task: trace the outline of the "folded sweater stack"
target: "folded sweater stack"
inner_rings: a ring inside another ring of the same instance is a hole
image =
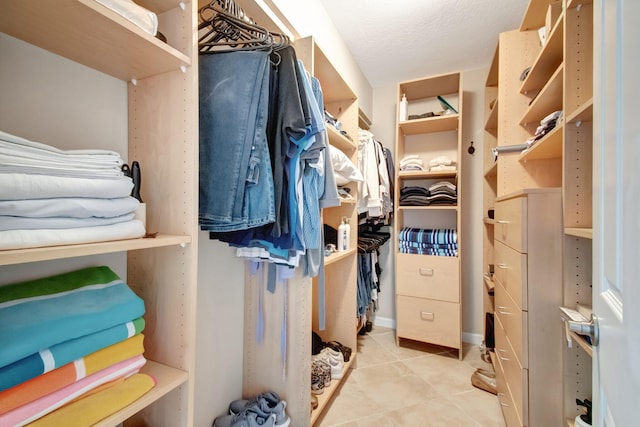
[[[155,380],[147,375],[137,373],[146,362],[143,354],[144,302],[107,266],[87,268],[49,277],[3,286],[0,295],[0,368],[0,425],[12,426],[35,425],[72,425],[69,420],[78,411],[85,426],[90,418],[95,422],[128,405],[154,386]],[[91,394],[100,404],[87,406],[83,398]]]
[[[421,206],[444,205],[457,205],[457,189],[456,185],[447,181],[439,181],[426,188],[419,186],[406,186],[401,189],[400,202],[400,206]]]
[[[144,224],[133,216],[140,202],[131,196],[133,181],[122,172],[123,161],[118,153],[106,150],[71,150],[65,151],[40,143],[31,141],[0,131],[0,249],[14,249],[83,243],[141,237],[145,234]]]
[[[427,229],[404,227],[399,234],[399,252],[403,253],[440,256],[457,256],[458,245],[457,238],[457,232],[453,229]]]

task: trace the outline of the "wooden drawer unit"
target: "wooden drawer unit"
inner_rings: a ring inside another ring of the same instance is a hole
[[[526,231],[527,217],[527,197],[518,197],[498,202],[495,208],[495,216],[494,239],[503,243],[522,253],[527,253],[527,235]]]
[[[496,240],[495,245],[495,279],[501,283],[517,304],[520,309],[527,310],[527,255],[519,252]]]
[[[397,274],[398,278],[396,292],[400,295],[434,299],[443,301],[460,302],[459,287],[459,259],[455,257],[418,255],[398,253],[396,262]]]
[[[506,383],[504,375],[504,369],[496,355],[495,358],[496,360],[495,365],[495,369],[497,384],[498,400],[502,410],[506,427],[523,427],[523,424],[520,418],[518,418],[518,414],[515,408],[515,404]]]
[[[460,304],[406,296],[397,295],[397,336],[414,340],[432,343],[449,347],[460,348]]]
[[[522,367],[528,368],[528,332],[526,328],[528,320],[528,313],[520,309],[498,281],[497,281],[495,296],[495,315],[499,320],[506,336],[513,349],[518,361]]]
[[[563,424],[562,365],[562,325],[558,317],[558,308],[562,303],[562,242],[563,238],[561,196],[559,189],[528,189],[496,199],[496,222],[494,234],[495,292],[495,354],[501,373],[497,376],[500,401],[507,426],[518,425],[532,427],[558,426]]]
[[[519,363],[506,335],[503,327],[498,318],[495,323],[495,353],[497,358],[500,362],[503,370],[505,381],[511,394],[518,416],[524,425],[528,425],[528,372]]]

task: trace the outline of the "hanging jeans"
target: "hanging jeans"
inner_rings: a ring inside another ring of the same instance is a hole
[[[225,53],[205,54],[199,56],[199,119],[200,137],[199,160],[200,173],[199,192],[199,223],[202,230],[225,232],[243,230],[275,222],[273,177],[266,135],[269,95],[269,53],[260,51],[238,51]]]

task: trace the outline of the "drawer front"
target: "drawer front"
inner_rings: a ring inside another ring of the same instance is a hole
[[[495,324],[500,333],[495,334],[495,353],[497,358],[501,364],[504,374],[506,383],[513,400],[518,417],[526,426],[528,422],[528,371],[520,366],[511,347],[505,334],[503,326],[497,318]]]
[[[508,389],[505,378],[503,368],[498,358],[496,357],[495,367],[497,388],[498,395],[497,395],[499,403],[503,413],[506,427],[523,427],[523,423],[518,417],[518,416],[513,399]]]
[[[496,280],[501,283],[519,307],[523,310],[528,310],[527,295],[527,288],[528,284],[527,279],[527,255],[520,253],[500,242],[496,241],[494,250],[495,262],[494,272]]]
[[[514,351],[515,354],[520,364],[523,368],[528,368],[528,352],[527,319],[528,313],[519,309],[519,308],[501,284],[497,281],[495,289],[495,315],[499,318],[505,334]]]
[[[500,241],[522,253],[527,253],[527,236],[526,232],[527,216],[527,197],[518,197],[516,198],[496,202],[495,214],[494,239]]]
[[[404,254],[398,253],[396,261],[396,292],[401,295],[433,299],[452,302],[460,302],[459,272],[459,257],[418,255],[414,254]]]
[[[398,337],[411,339],[419,341],[432,343],[454,348],[460,348],[461,344],[460,327],[460,304],[398,295],[397,300],[397,333]]]

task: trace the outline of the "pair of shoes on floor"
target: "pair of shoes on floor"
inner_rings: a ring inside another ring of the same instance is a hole
[[[331,373],[331,366],[322,360],[313,360],[311,368],[311,394],[322,394],[324,391],[324,389],[330,386],[332,378]]]
[[[494,372],[479,368],[471,375],[471,381],[472,385],[483,390],[493,394],[497,395],[497,388],[495,374]]]
[[[342,353],[331,348],[326,347],[321,350],[319,354],[311,356],[314,362],[321,361],[325,363],[330,366],[331,379],[336,380],[341,379],[343,375],[344,365],[344,358]]]
[[[276,392],[270,391],[259,394],[250,400],[240,399],[231,402],[229,406],[229,415],[220,416],[214,420],[213,427],[288,427],[290,423],[290,419],[285,412],[286,405],[286,401],[280,399]]]

